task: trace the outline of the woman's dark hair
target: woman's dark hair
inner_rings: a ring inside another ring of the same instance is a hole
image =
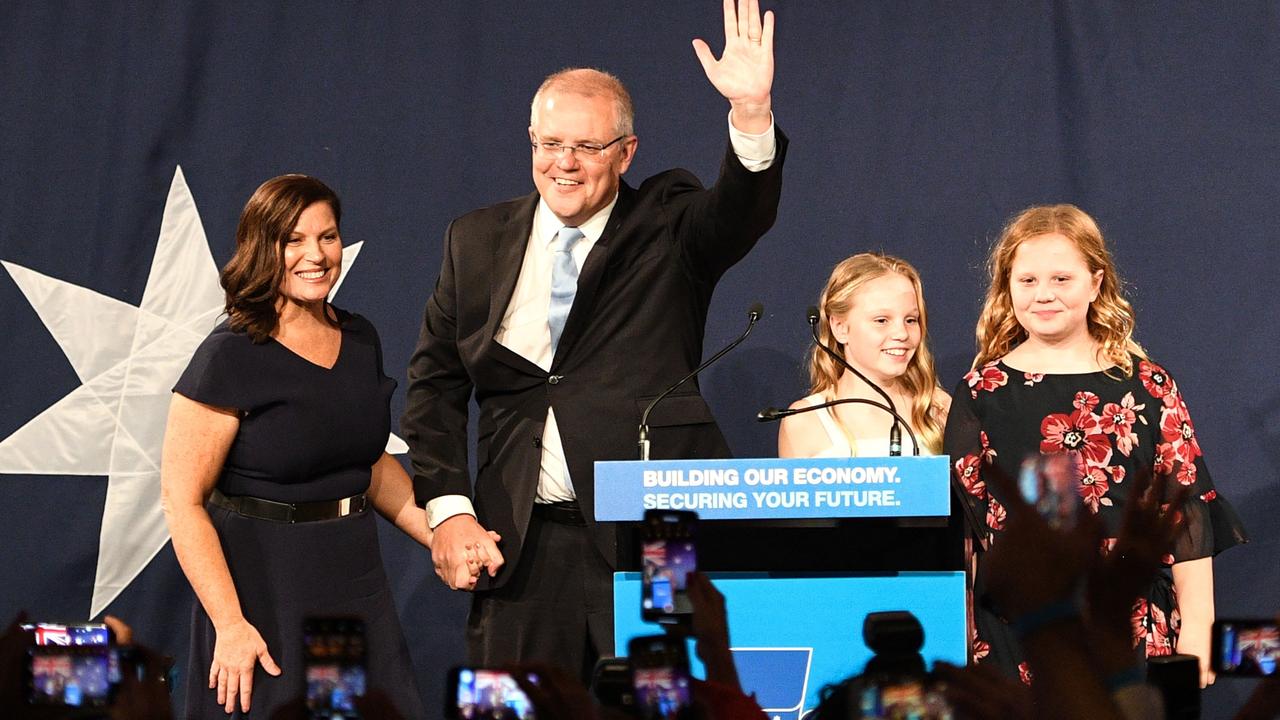
[[[246,332],[255,343],[265,342],[275,330],[278,322],[277,306],[284,274],[283,251],[302,212],[308,207],[318,202],[326,202],[331,208],[336,222],[340,224],[341,214],[340,201],[335,192],[318,179],[300,174],[288,174],[269,179],[257,188],[244,207],[236,230],[236,249],[232,258],[222,270],[220,280],[226,295],[225,310],[231,330]]]

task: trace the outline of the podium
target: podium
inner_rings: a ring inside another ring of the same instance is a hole
[[[910,610],[925,629],[924,659],[964,664],[967,658],[966,581],[963,569],[962,537],[953,521],[948,459],[944,457],[603,461],[595,465],[595,510],[597,521],[639,521],[646,509],[692,510],[699,514],[699,565],[726,597],[734,656],[745,691],[754,693],[770,718],[799,720],[817,704],[821,688],[860,671],[871,653],[862,642],[862,622],[867,613],[888,610]],[[615,647],[622,649],[633,636],[661,633],[660,627],[640,620],[640,572],[618,572],[614,578]]]

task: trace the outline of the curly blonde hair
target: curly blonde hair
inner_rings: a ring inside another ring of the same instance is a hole
[[[1112,256],[1094,219],[1074,205],[1059,204],[1029,207],[1010,219],[992,248],[987,264],[990,275],[990,283],[976,329],[977,351],[973,366],[977,368],[1005,356],[1028,337],[1026,330],[1019,324],[1013,310],[1010,291],[1011,268],[1017,249],[1024,241],[1047,234],[1059,234],[1070,240],[1082,254],[1090,273],[1103,272],[1097,299],[1091,303],[1087,315],[1088,332],[1099,344],[1099,357],[1120,370],[1126,378],[1133,373],[1132,354],[1146,359],[1146,352],[1133,338],[1135,320],[1133,308],[1123,295],[1123,284],[1117,272]]]
[[[880,253],[860,253],[845,259],[834,267],[819,300],[818,336],[822,343],[843,355],[845,346],[837,341],[831,327],[831,318],[843,315],[852,308],[857,291],[869,281],[890,274],[898,274],[910,281],[914,289],[919,310],[920,342],[900,381],[913,399],[908,417],[922,447],[935,454],[942,451],[943,420],[940,409],[933,402],[934,392],[938,387],[934,359],[928,347],[927,314],[919,274],[913,266],[899,258]],[[808,359],[811,393],[823,393],[835,389],[845,368],[821,348],[816,345],[810,348]]]

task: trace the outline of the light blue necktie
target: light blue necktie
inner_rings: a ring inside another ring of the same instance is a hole
[[[552,282],[548,315],[552,354],[554,355],[575,297],[579,272],[571,251],[574,244],[585,236],[577,227],[562,227],[550,246],[554,254],[552,266]]]

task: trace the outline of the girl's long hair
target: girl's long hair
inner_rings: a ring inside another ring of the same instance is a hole
[[[819,300],[818,336],[822,343],[844,355],[844,346],[835,339],[830,319],[847,313],[853,304],[856,292],[870,280],[890,274],[898,274],[910,281],[915,291],[919,310],[920,342],[904,374],[899,380],[913,399],[908,417],[922,446],[934,454],[942,451],[943,421],[933,403],[934,392],[938,387],[934,359],[928,347],[927,314],[919,275],[915,268],[902,259],[880,253],[861,253],[845,259],[835,266]],[[809,353],[810,393],[825,393],[835,389],[845,368],[818,346],[813,346]]]
[[[973,366],[977,368],[1005,356],[1029,337],[1015,316],[1010,293],[1010,278],[1012,263],[1017,250],[1024,241],[1047,234],[1059,234],[1070,240],[1080,251],[1090,272],[1103,271],[1097,299],[1090,305],[1087,315],[1088,332],[1099,343],[1099,354],[1104,366],[1113,365],[1129,378],[1133,371],[1132,354],[1146,359],[1146,352],[1133,338],[1135,322],[1133,308],[1123,295],[1123,286],[1099,228],[1091,217],[1073,204],[1032,206],[1010,219],[992,249],[988,261],[990,283],[976,329],[977,351]]]

